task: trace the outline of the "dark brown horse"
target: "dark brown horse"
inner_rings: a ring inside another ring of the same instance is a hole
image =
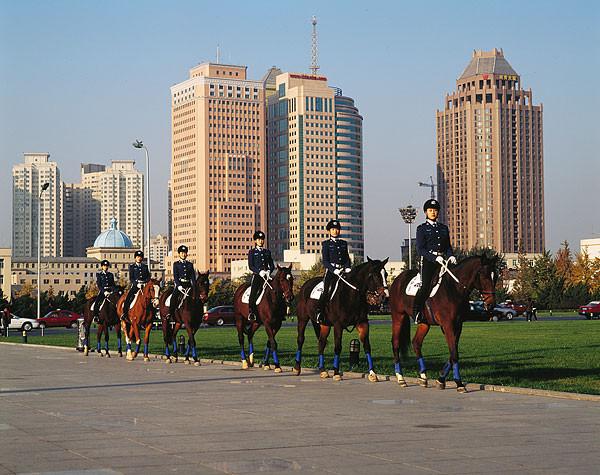
[[[4,307],[0,310],[0,314],[3,332],[5,336],[8,336],[8,330],[12,319],[10,303],[8,301],[4,301]]]
[[[139,352],[141,343],[140,334],[140,329],[144,329],[144,361],[149,361],[148,350],[149,337],[152,326],[152,322],[155,310],[158,306],[158,301],[160,288],[157,280],[151,278],[137,294],[127,315],[127,319],[121,321],[121,327],[126,339],[126,360],[133,361]],[[126,293],[121,296],[117,305],[117,315],[122,316],[124,312],[123,308],[127,294]],[[134,340],[136,344],[136,350],[132,352],[131,345]]]
[[[463,322],[462,316],[468,306],[469,295],[475,288],[482,294],[487,310],[495,305],[495,287],[498,276],[499,259],[482,256],[473,256],[465,259],[449,271],[458,279],[458,283],[448,274],[443,275],[440,286],[435,295],[427,301],[424,309],[425,323],[419,324],[412,342],[419,368],[419,384],[424,387],[428,385],[425,361],[421,353],[422,343],[429,330],[431,325],[439,325],[445,337],[450,353],[449,359],[441,371],[437,381],[440,388],[444,389],[449,372],[453,369],[453,377],[459,392],[467,392],[460,376],[458,348]],[[395,279],[390,289],[390,304],[392,316],[392,343],[397,381],[402,387],[406,386],[400,363],[399,351],[406,357],[410,340],[410,323],[414,297],[406,295],[406,288],[409,281],[416,275],[417,271],[409,270],[402,273]]]
[[[195,334],[202,322],[204,311],[204,305],[207,301],[210,287],[209,278],[209,271],[197,274],[195,287],[191,289],[189,294],[183,299],[173,315],[169,315],[170,310],[169,306],[165,304],[167,299],[172,293],[172,287],[162,294],[159,303],[165,349],[165,353],[166,363],[177,362],[178,358],[178,350],[176,340],[177,334],[180,328],[184,325],[188,335],[188,340],[185,355],[185,364],[189,363],[190,351],[194,360],[194,364],[198,366],[200,364],[197,356]],[[172,343],[172,354],[169,347]]]
[[[105,337],[105,352],[107,357],[110,357],[109,348],[109,330],[113,326],[117,337],[117,348],[119,356],[122,357],[122,352],[121,329],[116,307],[121,295],[121,291],[114,291],[107,297],[102,305],[98,315],[97,330],[97,352],[99,356],[104,356],[101,349],[101,340],[103,333]],[[88,356],[89,350],[89,339],[90,329],[93,319],[93,313],[91,307],[96,297],[88,299],[84,307],[83,316],[84,320],[83,324],[85,332],[84,344],[84,356]]]
[[[248,303],[242,303],[242,296],[250,284],[242,284],[236,291],[234,297],[234,306],[236,314],[236,325],[241,352],[242,369],[254,366],[254,356],[253,337],[259,326],[264,325],[268,338],[262,365],[264,369],[271,369],[269,362],[270,357],[273,356],[274,368],[275,372],[281,372],[275,337],[280,328],[287,309],[293,300],[293,278],[290,267],[282,267],[277,264],[277,271],[272,279],[264,283],[264,294],[260,302],[257,306],[258,313],[256,321],[249,322],[247,318],[249,311]],[[248,336],[249,352],[247,357],[244,348],[244,334]]]
[[[373,365],[369,335],[368,311],[370,305],[377,305],[388,292],[387,285],[387,274],[384,267],[388,260],[381,261],[368,258],[367,262],[363,263],[356,267],[349,273],[342,276],[337,285],[337,290],[325,308],[325,322],[319,325],[315,319],[316,307],[318,300],[310,297],[313,288],[322,281],[321,277],[310,279],[301,288],[298,298],[298,328],[296,362],[293,372],[298,376],[301,372],[301,353],[305,337],[305,329],[309,321],[311,321],[319,342],[318,346],[319,368],[321,378],[329,378],[329,373],[325,370],[324,357],[324,351],[332,325],[334,330],[334,360],[333,364],[334,380],[341,380],[340,363],[343,330],[355,326],[364,349],[369,369],[368,379],[373,382],[378,381]]]

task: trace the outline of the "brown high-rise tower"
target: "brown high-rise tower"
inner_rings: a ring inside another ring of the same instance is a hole
[[[533,105],[531,89],[523,91],[519,76],[504,57],[502,50],[494,49],[488,52],[474,51],[472,60],[457,81],[456,91],[446,97],[444,110],[436,112],[438,185],[443,219],[449,224],[453,246],[467,249],[477,246],[493,248],[504,253],[526,252],[537,253],[544,251],[545,239],[543,169],[543,146],[542,105]]]

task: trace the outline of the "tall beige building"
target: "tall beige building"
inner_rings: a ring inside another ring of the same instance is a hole
[[[24,153],[24,162],[13,166],[12,246],[14,257],[36,257],[38,252],[38,237],[41,244],[41,256],[61,256],[63,251],[62,244],[62,185],[57,163],[49,160],[50,153]],[[40,202],[40,193],[44,183],[49,183],[48,189],[42,193]],[[38,208],[41,212],[40,227],[38,230]]]
[[[437,156],[439,199],[442,206],[443,219],[449,224],[453,246],[466,249],[476,246],[491,247],[503,253],[515,253],[520,250],[527,253],[541,253],[545,247],[542,105],[533,105],[532,89],[524,90],[519,76],[504,57],[502,49],[490,51],[474,51],[471,61],[456,82],[456,91],[446,96],[444,110],[436,112],[437,130]]]
[[[213,272],[230,273],[231,261],[245,257],[254,231],[266,225],[265,193],[266,189],[265,158],[265,111],[263,82],[247,79],[247,67],[204,62],[191,69],[188,79],[171,87],[172,131],[171,193],[172,199],[172,245],[174,250],[183,244],[188,245],[190,257],[199,269],[209,269]]]

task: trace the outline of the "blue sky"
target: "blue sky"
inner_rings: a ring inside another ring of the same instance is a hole
[[[429,191],[416,185],[435,173],[435,113],[476,49],[503,48],[508,61],[521,76],[524,87],[533,89],[534,103],[544,105],[546,243],[553,252],[566,238],[577,251],[580,238],[600,236],[600,212],[597,193],[600,183],[600,95],[598,91],[600,72],[600,2],[484,1],[442,2],[289,1],[219,2],[187,1],[0,1],[0,162],[5,173],[0,174],[0,202],[11,203],[11,168],[27,151],[48,151],[58,163],[65,182],[79,182],[79,162],[109,163],[111,159],[134,158],[143,167],[143,155],[130,146],[134,138],[142,138],[151,152],[152,234],[166,231],[166,189],[170,157],[170,86],[187,78],[190,66],[214,58],[219,43],[223,62],[247,65],[250,78],[259,79],[272,64],[289,71],[309,71],[311,15],[319,17],[319,71],[354,99],[364,118],[366,252],[372,257],[399,257],[400,240],[408,234],[396,208],[410,204],[420,207]],[[11,207],[0,214],[0,245],[11,245]]]

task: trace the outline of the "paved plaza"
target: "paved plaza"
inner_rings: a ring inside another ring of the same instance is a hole
[[[454,390],[423,389],[415,385],[402,389],[391,381],[373,383],[349,374],[344,381],[321,380],[313,370],[298,377],[255,369],[244,371],[234,365],[206,364],[196,367],[179,363],[168,365],[160,360],[126,362],[123,357],[101,358],[93,353],[87,358],[74,350],[0,344],[0,474],[26,473],[95,474],[160,474],[164,473],[243,474],[265,473],[386,474],[487,473],[596,474],[600,465],[600,402],[481,391],[459,394]]]

